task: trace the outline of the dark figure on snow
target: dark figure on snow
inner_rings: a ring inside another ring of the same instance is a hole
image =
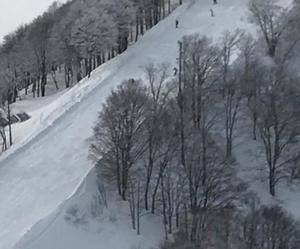
[[[173,68],[174,72],[174,76],[176,76],[178,72],[178,69],[175,67]]]
[[[214,17],[214,13],[213,9],[210,9],[211,17]]]
[[[213,0],[213,3],[216,4],[218,3],[217,0]]]
[[[177,29],[179,25],[179,21],[177,20],[176,19],[175,24],[175,25]]]

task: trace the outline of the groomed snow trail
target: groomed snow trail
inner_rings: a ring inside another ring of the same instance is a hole
[[[109,93],[115,87],[124,79],[142,77],[143,73],[140,67],[149,61],[157,63],[164,62],[170,63],[172,67],[176,65],[177,49],[177,42],[183,35],[197,33],[214,38],[220,37],[225,30],[233,30],[237,28],[244,28],[248,30],[253,30],[252,25],[248,24],[246,16],[246,9],[247,0],[219,0],[218,6],[213,6],[212,1],[192,0],[187,2],[171,15],[152,29],[137,43],[133,45],[123,54],[99,68],[92,75],[91,80],[86,80],[81,84],[89,84],[93,87],[82,87],[71,99],[68,92],[58,98],[58,103],[65,105],[64,96],[68,107],[61,106],[65,111],[60,110],[59,105],[56,111],[49,115],[51,121],[42,123],[37,133],[7,156],[0,160],[0,249],[11,249],[33,225],[53,211],[59,205],[68,198],[93,165],[88,159],[88,150],[89,144],[87,140],[92,135],[92,128],[102,104]],[[211,18],[209,8],[213,8],[216,16]],[[179,28],[175,29],[175,19],[179,19]]]

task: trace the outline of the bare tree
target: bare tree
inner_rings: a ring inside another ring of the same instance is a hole
[[[194,123],[194,127],[197,129],[200,129],[204,103],[209,96],[212,92],[212,87],[215,82],[216,78],[216,73],[219,62],[219,52],[218,48],[212,45],[212,41],[205,37],[199,37],[197,34],[192,36],[188,36],[183,38],[184,56],[183,54],[184,76],[184,92],[190,96],[186,97],[187,101],[186,105],[190,106],[191,117]]]
[[[268,56],[275,57],[278,46],[286,30],[291,23],[295,21],[295,19],[291,19],[286,10],[278,5],[276,4],[276,0],[267,0],[263,1],[257,0],[251,0],[249,3],[249,9],[251,13],[250,20],[259,26],[267,46],[268,52]]]
[[[180,160],[181,164],[182,164],[184,168],[186,163],[185,160],[185,123],[184,125],[185,114],[184,116],[185,109],[184,88],[184,79],[185,75],[184,66],[184,51],[183,42],[180,41],[178,42],[179,46],[179,53],[178,62],[179,66],[178,79],[178,92],[177,101],[179,112],[179,118],[180,140],[180,153],[181,157]]]
[[[103,157],[103,164],[99,170],[103,170],[105,175],[106,173],[111,176],[113,180],[116,180],[119,192],[124,200],[126,200],[130,173],[132,167],[140,158],[145,149],[145,142],[141,139],[142,137],[145,118],[145,106],[148,99],[146,94],[146,90],[142,85],[140,81],[128,80],[119,86],[117,90],[112,93],[99,116],[99,121],[94,129],[94,137],[92,138],[91,155],[97,160]]]
[[[1,112],[0,115],[0,134],[2,141],[2,152],[7,150],[8,148],[7,143],[6,132],[5,127],[6,129],[7,122],[5,118],[5,116],[4,118]]]
[[[228,159],[232,158],[233,143],[234,137],[235,126],[238,118],[238,114],[240,110],[240,108],[242,97],[240,90],[239,84],[239,80],[240,80],[238,75],[234,75],[231,79],[227,84],[224,90],[225,96],[224,101],[225,121],[226,143],[226,156]]]
[[[53,19],[53,15],[50,13],[45,13],[44,15],[37,18],[34,22],[30,29],[29,38],[32,49],[35,56],[36,64],[38,68],[38,81],[37,79],[38,87],[38,92],[37,90],[38,96],[44,97],[46,94],[47,74],[48,72],[47,61],[49,50],[49,41],[54,20]]]
[[[130,213],[132,225],[132,227],[135,231],[137,228],[137,217],[139,216],[139,212],[137,210],[137,202],[140,200],[137,200],[136,193],[136,188],[135,181],[134,183],[131,179],[129,182],[128,198],[127,199],[129,203]]]
[[[223,158],[222,153],[215,143],[210,138],[207,154],[208,155],[207,159],[206,180],[204,185],[201,184],[203,175],[202,172],[202,164],[198,151],[199,145],[195,136],[194,141],[189,141],[189,145],[187,152],[187,160],[186,167],[184,170],[187,180],[188,193],[190,202],[190,206],[192,218],[192,222],[190,230],[190,239],[193,241],[199,240],[199,244],[203,237],[205,228],[207,224],[207,216],[212,209],[229,205],[236,197],[237,199],[242,188],[243,184],[235,178],[234,168],[231,165],[227,164],[225,158]]]
[[[265,67],[265,80],[269,84],[265,84],[264,93],[259,100],[258,125],[260,134],[264,147],[268,171],[269,187],[270,193],[273,197],[275,194],[275,187],[278,182],[287,176],[286,166],[290,159],[286,152],[292,144],[299,131],[297,127],[299,123],[299,117],[298,102],[299,94],[297,88],[291,83],[295,81],[290,78],[292,76],[283,72],[279,66],[279,73],[276,67],[268,70]]]
[[[233,53],[237,50],[237,46],[241,36],[241,30],[237,30],[233,33],[226,32],[223,37],[221,44],[221,77],[223,97],[224,101],[225,124],[226,140],[226,156],[229,160],[232,156],[232,151],[234,135],[235,127],[242,97],[239,85],[241,80],[240,73],[236,69],[231,67]]]
[[[298,247],[299,239],[299,226],[290,215],[287,214],[281,207],[277,206],[273,206],[271,207],[262,207],[260,210],[260,225],[257,232],[258,242],[260,246],[264,249],[273,248],[277,249],[284,248],[293,248]]]
[[[168,76],[169,76],[168,70],[168,66],[163,64],[156,66],[152,62],[143,67],[146,77],[146,82],[149,86],[150,97],[149,103],[147,106],[146,120],[145,124],[147,140],[147,147],[146,151],[147,155],[147,161],[145,165],[146,173],[146,181],[144,197],[145,203],[145,209],[148,210],[149,209],[148,198],[154,168],[161,155],[160,156],[160,152],[162,144],[163,136],[166,127],[162,123],[164,120],[162,115],[166,114],[165,111],[166,106],[169,96],[170,90],[166,85]]]
[[[164,132],[162,136],[162,140],[160,140],[161,144],[160,149],[158,153],[158,158],[156,164],[156,173],[154,179],[152,195],[151,207],[151,211],[154,215],[156,209],[157,197],[158,191],[166,171],[168,167],[172,166],[176,157],[177,149],[177,145],[179,141],[178,135],[176,132],[176,127],[172,124],[174,124],[174,117],[170,114],[173,109],[169,109],[168,112],[164,112],[163,118],[165,123],[163,127]]]
[[[252,135],[254,140],[258,139],[257,138],[257,125],[258,99],[261,92],[262,85],[262,81],[260,77],[262,75],[261,68],[257,65],[262,62],[258,59],[259,56],[256,51],[257,48],[255,39],[250,35],[244,35],[241,40],[239,46],[240,52],[239,56],[237,60],[242,66],[242,74],[240,87],[241,87],[242,94],[246,96],[248,109],[249,109],[252,121]]]
[[[2,114],[4,119],[3,120],[1,127],[2,126],[1,136],[3,141],[3,150],[6,150],[8,146],[7,145],[6,126],[8,126],[9,145],[12,146],[13,142],[12,122],[11,119],[11,105],[13,101],[13,85],[11,84],[12,80],[12,78],[9,72],[10,71],[2,71],[4,72],[0,72],[0,76],[1,80],[0,85],[0,106],[2,109],[3,112],[4,110],[5,115]],[[8,122],[3,122],[5,118]]]

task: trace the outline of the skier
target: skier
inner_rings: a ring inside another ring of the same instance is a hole
[[[216,4],[218,3],[217,0],[213,0],[213,3]]]
[[[177,29],[179,25],[179,21],[177,20],[176,19],[175,24],[175,25]]]
[[[176,76],[178,72],[178,69],[175,67],[173,68],[174,72],[174,76]]]
[[[214,17],[214,13],[213,9],[210,9],[211,17]]]

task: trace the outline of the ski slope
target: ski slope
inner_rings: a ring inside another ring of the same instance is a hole
[[[149,214],[141,216],[141,235],[137,236],[136,232],[131,227],[131,220],[129,210],[129,203],[121,201],[119,197],[111,193],[107,196],[108,207],[106,208],[103,202],[96,202],[99,196],[96,182],[95,171],[91,170],[72,197],[65,201],[50,215],[36,224],[17,244],[13,249],[81,249],[85,248],[90,249],[144,249],[157,248],[163,240],[164,231],[162,223],[160,218]],[[95,208],[92,207],[97,207],[97,215],[95,215]]]
[[[148,32],[135,44],[130,47],[126,52],[105,64],[92,73],[91,79],[86,79],[47,105],[34,120],[35,129],[26,136],[6,154],[0,160],[0,249],[10,249],[39,221],[51,213],[71,195],[93,166],[88,159],[88,139],[92,133],[92,128],[97,117],[98,112],[110,91],[123,80],[129,78],[141,78],[143,73],[140,67],[149,61],[157,63],[168,62],[172,67],[176,65],[177,49],[177,41],[184,35],[198,33],[213,38],[216,42],[225,30],[232,30],[239,28],[254,31],[254,27],[246,21],[247,0],[220,0],[217,6],[212,5],[212,1],[206,0],[188,0],[171,15]],[[214,8],[215,18],[210,17],[210,8]],[[175,19],[179,19],[179,28],[175,29]],[[31,249],[29,246],[22,249]]]

